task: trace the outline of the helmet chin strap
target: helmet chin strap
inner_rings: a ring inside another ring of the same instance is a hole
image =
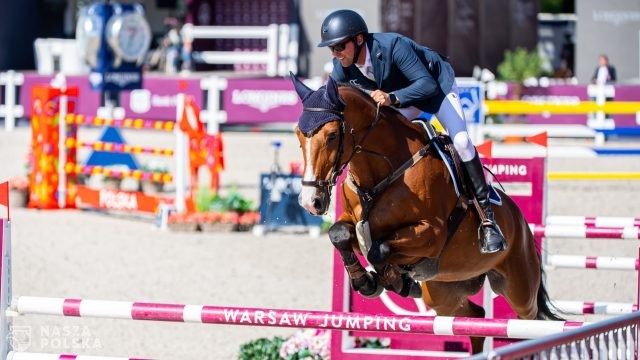
[[[357,63],[357,61],[359,57],[360,51],[362,50],[363,46],[357,43],[357,35],[353,38],[354,46],[354,56],[352,62],[355,66]]]

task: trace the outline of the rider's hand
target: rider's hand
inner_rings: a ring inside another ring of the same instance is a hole
[[[372,99],[377,103],[383,106],[390,106],[391,104],[390,97],[389,99],[389,94],[381,90],[376,90],[371,93],[371,95]]]

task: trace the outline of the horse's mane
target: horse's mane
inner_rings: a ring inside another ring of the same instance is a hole
[[[425,136],[424,130],[418,125],[414,124],[395,108],[393,107],[383,106],[385,107],[381,107],[381,111],[385,118],[392,117],[398,117],[403,120],[400,124],[404,125],[408,128],[419,133],[421,136]],[[343,82],[339,82],[338,85],[339,88],[347,88],[352,89],[366,102],[370,103],[374,108],[376,105],[375,101],[372,99],[367,91],[350,83]]]

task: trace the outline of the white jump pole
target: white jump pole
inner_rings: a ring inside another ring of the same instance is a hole
[[[1,277],[0,282],[0,357],[4,359],[12,349],[12,345],[10,341],[12,329],[11,325],[7,318],[6,310],[9,309],[12,295],[11,266],[11,246],[10,219],[0,219],[0,250],[1,254],[0,267],[1,265],[0,274]]]
[[[65,167],[67,160],[67,151],[65,142],[67,137],[66,117],[68,113],[68,97],[66,93],[67,88],[65,75],[59,73],[52,82],[54,87],[59,88],[61,92],[60,98],[58,119],[59,127],[59,138],[58,149],[59,153],[58,158],[58,207],[62,209],[66,208],[67,188],[67,179]]]
[[[177,94],[176,117],[176,126],[174,126],[174,132],[176,139],[176,147],[174,156],[176,169],[175,172],[175,185],[176,189],[175,202],[176,211],[179,213],[184,213],[186,209],[186,203],[185,199],[187,183],[186,174],[189,164],[189,160],[187,150],[187,136],[180,128],[179,121],[183,115],[185,107],[185,95],[181,93]]]

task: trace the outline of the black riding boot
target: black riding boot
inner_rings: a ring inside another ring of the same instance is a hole
[[[473,192],[476,197],[481,209],[478,210],[481,220],[481,224],[478,230],[479,235],[480,247],[481,253],[493,253],[506,249],[507,244],[497,224],[494,219],[494,214],[489,199],[489,189],[484,174],[484,170],[479,158],[478,153],[471,161],[463,162],[470,179]]]

